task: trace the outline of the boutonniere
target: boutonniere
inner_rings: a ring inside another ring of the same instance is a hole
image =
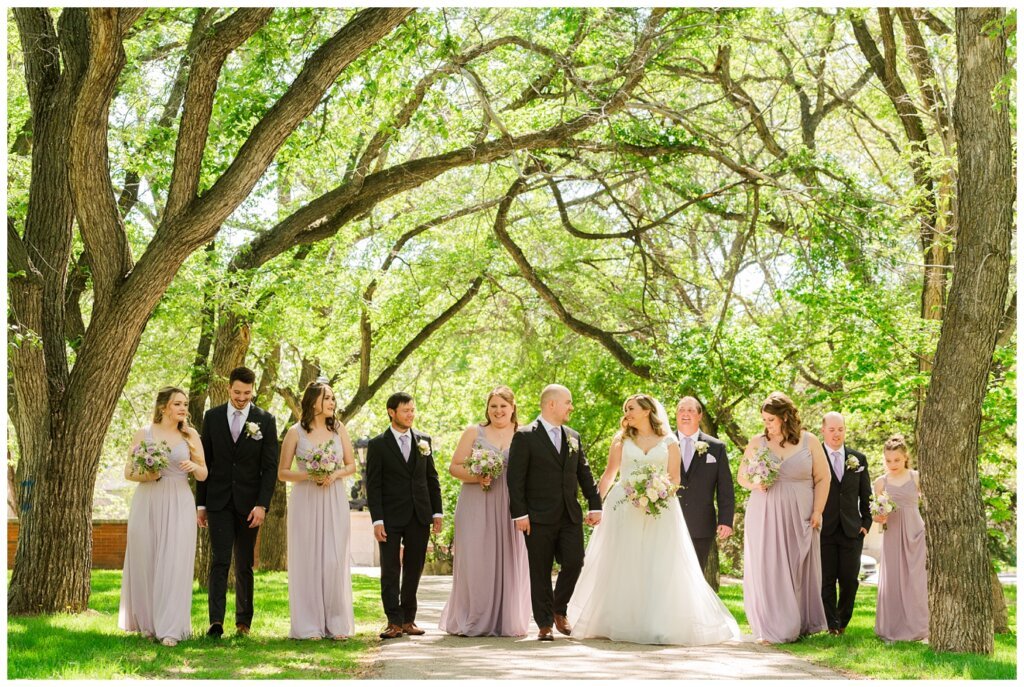
[[[427,457],[431,455],[431,447],[429,443],[426,439],[420,439],[417,443],[417,448],[419,453],[424,456]]]
[[[568,439],[568,443],[571,451],[575,452],[579,452],[579,444],[578,439],[571,435],[567,437]]]
[[[262,440],[263,436],[261,432],[260,426],[255,422],[246,422],[245,428],[247,436],[257,441]]]
[[[860,464],[857,458],[850,456],[852,457],[847,458],[845,465],[847,470],[859,472],[863,469]]]
[[[709,448],[709,443],[702,441],[696,441],[694,445],[695,451],[698,455],[703,455],[707,452]]]

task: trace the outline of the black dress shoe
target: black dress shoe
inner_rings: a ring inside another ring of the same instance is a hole
[[[221,623],[211,623],[211,624],[206,633],[208,637],[216,638],[220,638],[223,634],[223,627]]]

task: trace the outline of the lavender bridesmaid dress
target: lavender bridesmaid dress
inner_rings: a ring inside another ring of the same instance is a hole
[[[914,641],[926,639],[929,633],[929,619],[926,564],[926,550],[924,524],[918,507],[918,490],[912,476],[902,485],[891,485],[885,477],[883,486],[898,507],[888,515],[882,546],[882,559],[880,567],[875,631],[878,636],[886,640]]]
[[[805,433],[800,448],[781,463],[778,480],[765,492],[753,490],[747,504],[744,526],[744,569],[743,584],[745,612],[755,638],[772,643],[792,642],[800,636],[826,630],[827,624],[821,593],[820,533],[809,524],[813,506],[812,458]]]
[[[132,499],[127,529],[127,540],[122,581],[118,625],[123,630],[151,635],[158,639],[184,640],[192,634],[190,620],[197,527],[194,498],[188,484],[188,474],[179,466],[191,456],[184,438],[171,448],[167,467],[161,471],[161,480],[138,483]],[[146,441],[153,441],[152,426],[146,428]]]
[[[454,564],[451,594],[441,614],[439,628],[451,634],[470,636],[522,636],[527,633],[531,611],[528,561],[524,538],[518,535],[510,517],[507,485],[504,473],[492,481],[490,490],[484,492],[479,483],[463,483],[455,512]],[[478,427],[477,443],[502,454],[507,467],[508,450],[501,451],[484,437],[483,427]]]
[[[287,530],[287,548],[290,625],[289,638],[306,639],[316,637],[351,636],[354,632],[354,620],[350,564],[350,511],[344,478],[324,487],[309,481],[294,483],[288,505]],[[298,431],[297,455],[306,455],[315,448],[301,425],[295,424]],[[336,433],[333,438],[336,455],[342,460],[344,449]],[[295,461],[297,470],[304,471],[302,464]]]

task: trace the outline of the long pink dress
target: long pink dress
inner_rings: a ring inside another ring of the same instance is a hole
[[[925,531],[918,504],[918,489],[912,477],[900,486],[889,484],[886,476],[883,487],[898,507],[888,515],[882,543],[882,558],[880,567],[875,631],[878,636],[889,640],[912,641],[926,639],[929,634],[929,617],[927,583]]]
[[[287,519],[287,548],[290,625],[289,637],[297,640],[315,637],[350,636],[354,633],[354,620],[350,564],[350,512],[344,479],[340,479],[328,486],[319,486],[312,481],[295,482],[290,494]],[[296,424],[298,431],[297,456],[308,454],[316,448],[300,425]],[[344,449],[338,435],[333,435],[334,451],[341,462]],[[304,471],[302,464],[295,460],[295,470]]]
[[[792,642],[800,636],[826,630],[827,624],[821,593],[820,532],[810,526],[814,495],[812,475],[812,458],[805,433],[800,449],[782,462],[777,481],[765,492],[752,490],[745,516],[743,589],[745,611],[755,638],[772,643]]]
[[[470,636],[524,636],[528,630],[531,610],[528,562],[524,538],[517,533],[510,517],[507,483],[504,474],[492,480],[490,489],[485,492],[479,483],[463,483],[455,513],[454,566],[451,593],[440,617],[439,628],[451,634]],[[477,443],[495,452],[500,450],[485,438],[482,427],[478,427]],[[501,451],[507,465],[508,453]]]
[[[121,590],[118,625],[123,630],[148,634],[160,639],[184,640],[192,634],[190,621],[197,528],[194,498],[188,483],[188,474],[179,466],[191,456],[184,438],[171,448],[167,467],[161,471],[161,480],[139,483],[133,495],[127,527],[127,540]],[[153,441],[152,426],[146,428],[146,441]]]

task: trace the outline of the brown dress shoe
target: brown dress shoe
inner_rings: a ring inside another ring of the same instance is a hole
[[[568,622],[567,617],[563,615],[555,614],[554,617],[554,624],[556,629],[562,634],[568,636],[571,634],[572,628]]]
[[[550,627],[543,627],[539,629],[538,637],[537,637],[539,641],[555,641]]]
[[[240,623],[236,624],[236,635],[243,636],[248,636],[250,633],[250,626]]]
[[[424,635],[425,631],[419,628],[413,622],[403,624],[401,628],[404,634],[416,636]]]
[[[389,624],[379,635],[381,639],[391,639],[401,637],[403,633],[402,627],[396,624]]]

